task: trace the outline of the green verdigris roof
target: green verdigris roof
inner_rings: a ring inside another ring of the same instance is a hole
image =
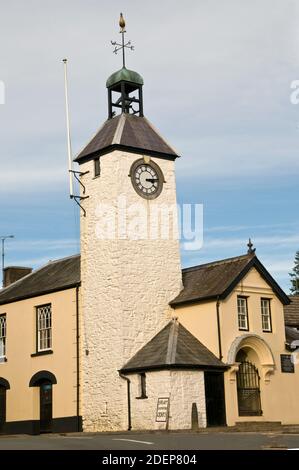
[[[106,83],[106,88],[110,87],[121,81],[125,81],[130,82],[137,84],[142,85],[144,84],[143,77],[142,79],[141,75],[134,71],[126,69],[124,66],[123,68],[112,74],[108,79]]]

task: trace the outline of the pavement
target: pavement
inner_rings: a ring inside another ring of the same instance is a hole
[[[129,451],[138,450],[247,450],[299,449],[299,434],[286,434],[279,432],[219,432],[207,431],[198,433],[194,432],[149,432],[99,433],[48,434],[36,436],[23,435],[9,436],[0,436],[0,450],[125,450]]]

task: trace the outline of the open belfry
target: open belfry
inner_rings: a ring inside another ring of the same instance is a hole
[[[126,38],[126,21],[122,14],[119,21],[121,42],[112,42],[115,51],[122,54],[122,68],[107,78],[108,106],[107,120],[74,159],[79,168],[70,172],[79,180],[80,194],[71,195],[79,205],[81,214],[80,237],[81,253],[52,261],[34,271],[26,267],[8,266],[5,270],[4,287],[0,292],[0,434],[88,431],[173,430],[270,423],[299,424],[298,387],[299,304],[297,297],[286,294],[259,260],[251,239],[242,255],[182,269],[180,258],[180,215],[176,195],[175,162],[180,155],[160,134],[147,118],[143,97],[144,80],[140,74],[126,67],[126,50],[134,48]]]

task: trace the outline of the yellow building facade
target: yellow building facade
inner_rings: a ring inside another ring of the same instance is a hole
[[[293,424],[299,422],[299,408],[297,404],[297,391],[299,377],[297,357],[288,347],[285,329],[284,308],[288,303],[283,302],[283,298],[279,298],[273,288],[253,266],[226,297],[221,299],[194,301],[175,306],[175,311],[180,322],[213,352],[218,357],[230,367],[224,374],[226,421],[230,427],[237,423],[255,421],[280,422],[284,424]],[[238,322],[238,302],[240,298],[246,300],[247,316],[247,328],[241,328]],[[251,368],[246,378],[246,370],[244,377],[245,384],[242,391],[242,378],[240,378],[240,368],[243,362],[247,362],[254,366],[255,370]],[[263,325],[263,311],[262,304],[269,303],[269,324]],[[242,410],[242,393],[248,395],[246,408],[246,396],[244,397],[245,409]],[[250,382],[250,374],[255,375],[256,379]],[[250,393],[257,394],[253,400],[250,399]],[[258,397],[259,403],[254,402]]]
[[[1,411],[0,430],[4,433],[28,433],[32,434],[51,431],[73,431],[82,428],[78,411],[79,400],[78,335],[78,308],[79,296],[78,269],[72,282],[74,286],[68,289],[65,283],[65,272],[63,282],[59,285],[62,279],[54,279],[50,284],[49,277],[57,275],[69,267],[78,268],[77,256],[51,263],[2,290],[0,296],[6,296],[6,301],[0,300],[0,316],[5,322],[5,333],[0,340],[2,344],[0,362]],[[48,283],[43,287],[39,284],[44,281]],[[46,292],[54,289],[54,292]]]

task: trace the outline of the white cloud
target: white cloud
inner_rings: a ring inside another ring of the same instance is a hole
[[[228,226],[224,225],[220,226],[214,226],[205,228],[204,231],[206,233],[212,233],[219,232],[224,233],[233,232],[237,232],[247,230],[245,231],[251,230],[249,231],[264,229],[270,230],[270,229],[291,231],[295,227],[299,227],[299,222],[294,222],[292,223],[278,223],[268,224],[246,225],[234,225]]]
[[[27,240],[19,240],[15,239],[13,243],[13,251],[19,250],[23,251],[25,249],[29,249],[31,250],[38,249],[38,250],[46,248],[49,250],[60,250],[78,248],[79,239],[49,239]]]
[[[146,115],[184,156],[177,164],[177,172],[182,182],[196,177],[196,185],[208,180],[213,192],[213,184],[250,186],[258,180],[275,188],[283,175],[289,177],[298,175],[299,106],[290,105],[290,83],[298,78],[298,32],[299,4],[291,0],[252,0],[244,3],[239,0],[185,0],[153,0],[149,2],[115,0],[111,2],[94,0],[25,0],[3,2],[1,10],[1,28],[0,78],[6,86],[6,104],[0,106],[0,130],[1,192],[18,195],[31,191],[39,197],[42,190],[51,196],[53,190],[68,193],[68,183],[65,132],[65,120],[62,59],[67,56],[69,61],[71,123],[74,152],[78,151],[107,117],[107,100],[105,82],[108,75],[120,67],[121,57],[113,55],[110,40],[119,38],[117,22],[119,13],[123,9],[127,20],[128,38],[135,44],[135,53],[128,53],[128,67],[139,71],[145,78],[144,97]],[[246,250],[246,240],[233,227],[222,232],[238,234],[230,240],[208,237],[201,254],[210,253],[213,260],[219,255]],[[254,237],[254,243],[265,251],[268,243],[293,250],[298,242],[297,234],[277,237]],[[222,231],[211,228],[206,230],[208,235]],[[288,198],[288,188],[284,187],[284,197]],[[41,250],[49,250],[47,241]],[[59,250],[59,240],[52,245]],[[27,244],[29,250],[38,248]],[[27,246],[19,245],[18,252]],[[72,250],[72,241],[66,249]],[[268,259],[274,263],[277,257]],[[265,232],[272,229],[264,227]]]
[[[283,247],[290,246],[299,246],[299,234],[295,234],[291,235],[257,236],[254,239],[254,245],[258,247],[259,246],[263,245],[267,247],[276,247],[279,249]],[[229,238],[208,238],[204,239],[203,245],[203,249],[208,248],[213,248],[217,249],[222,248],[236,247],[241,246],[241,247],[245,246],[244,242],[245,242],[244,238],[235,238],[231,237]]]
[[[289,103],[290,82],[298,77],[295,66],[296,46],[296,10],[293,0],[252,0],[246,3],[235,0],[186,1],[142,2],[133,0],[125,5],[128,35],[135,45],[135,53],[128,53],[128,66],[141,72],[145,79],[145,112],[185,157],[178,165],[184,176],[192,175],[195,170],[202,178],[207,176],[233,178],[237,175],[298,172],[296,121],[297,108]],[[25,170],[29,167],[36,172],[36,166],[44,175],[44,184],[51,185],[47,174],[49,166],[59,172],[59,185],[68,185],[62,176],[67,167],[65,153],[65,131],[62,57],[69,56],[70,94],[73,142],[74,150],[81,148],[106,116],[107,104],[105,82],[108,75],[121,65],[121,57],[113,55],[109,41],[118,37],[117,16],[124,6],[123,1],[101,2],[94,0],[46,0],[42,2],[35,0],[15,0],[2,6],[1,15],[6,20],[1,23],[2,53],[0,59],[1,71],[7,90],[6,105],[1,107],[0,149],[3,160],[13,162],[25,176],[24,181],[33,184],[40,178]],[[11,188],[19,192],[19,181],[11,176],[14,167],[9,165],[5,170]]]

